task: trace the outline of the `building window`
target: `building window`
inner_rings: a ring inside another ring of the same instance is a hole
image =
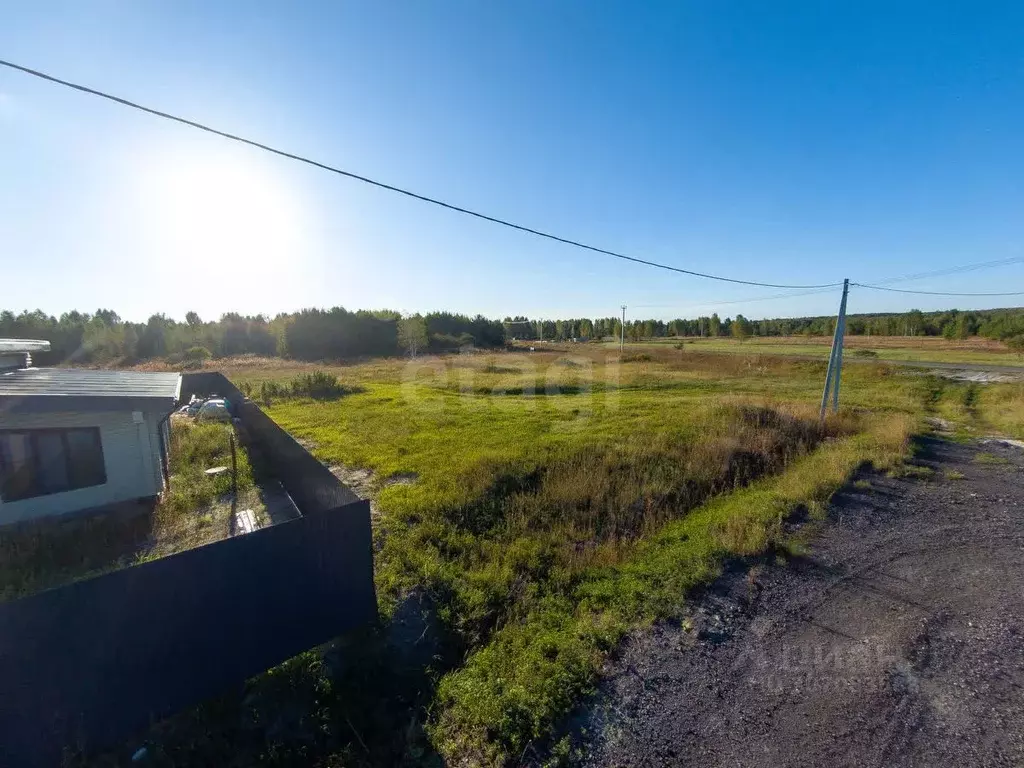
[[[63,429],[0,431],[0,498],[7,502],[103,484],[107,481],[99,428]]]

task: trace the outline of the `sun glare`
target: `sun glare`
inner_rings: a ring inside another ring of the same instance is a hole
[[[289,176],[267,161],[245,151],[229,149],[204,152],[186,151],[165,152],[156,158],[151,154],[134,176],[136,196],[131,205],[139,215],[134,224],[146,263],[137,265],[138,269],[180,271],[189,278],[167,284],[167,307],[194,309],[214,316],[226,310],[252,314],[277,312],[293,305],[292,291],[309,280],[311,230],[308,212],[301,193]]]
[[[215,157],[201,162],[185,159],[180,162],[164,163],[152,180],[153,194],[149,208],[159,221],[169,246],[178,258],[203,260],[214,259],[244,259],[249,266],[257,268],[294,260],[303,246],[299,206],[288,188],[260,165],[226,157]]]

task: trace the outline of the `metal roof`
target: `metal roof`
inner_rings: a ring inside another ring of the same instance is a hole
[[[171,411],[180,395],[181,374],[127,371],[51,368],[26,368],[0,373],[0,414],[7,412],[145,410]]]
[[[50,351],[50,342],[45,340],[0,338],[0,353],[20,353],[43,352]]]

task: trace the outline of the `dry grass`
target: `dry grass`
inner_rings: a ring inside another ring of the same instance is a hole
[[[949,340],[939,336],[881,336],[849,335],[844,338],[844,346],[850,348],[915,349],[923,349],[947,351],[980,351],[1013,353],[1004,342],[980,337],[972,337],[961,340]],[[752,337],[749,341],[762,345],[786,345],[831,346],[832,340],[830,336],[797,336]]]
[[[118,516],[100,517],[60,524],[7,527],[0,532],[0,601],[13,599],[130,565],[135,559],[135,553],[149,541],[152,530],[152,522],[148,514],[138,514],[128,518]]]
[[[905,363],[926,362],[988,364],[1004,366],[1021,366],[1021,356],[1007,347],[1003,342],[974,337],[966,340],[947,340],[940,337],[902,337],[848,336],[844,339],[845,357],[856,361],[870,354],[880,360]],[[725,353],[740,355],[782,355],[827,358],[832,339],[827,337],[790,336],[786,337],[754,337],[741,341],[726,337],[687,339],[676,353],[680,355],[698,351]],[[680,346],[678,339],[670,338],[627,343],[630,352],[646,351],[653,347],[674,349]],[[604,345],[611,350],[615,345],[609,344]]]

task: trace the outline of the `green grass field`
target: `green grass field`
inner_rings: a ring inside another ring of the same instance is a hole
[[[713,578],[728,557],[783,556],[805,543],[786,539],[783,522],[800,507],[819,520],[830,497],[864,462],[899,473],[928,417],[947,419],[961,438],[991,432],[1024,435],[1024,387],[953,382],[881,364],[848,366],[844,371],[841,412],[820,424],[817,415],[825,364],[770,356],[712,353],[650,344],[621,359],[600,345],[581,345],[562,352],[472,354],[324,368],[345,386],[333,400],[295,396],[287,381],[315,367],[275,361],[227,362],[224,371],[330,467],[371,470],[375,507],[375,565],[382,624],[344,639],[327,653],[310,651],[252,682],[244,698],[226,699],[168,721],[153,739],[167,763],[394,765],[430,764],[434,753],[454,764],[513,765],[526,749],[564,756],[563,730],[568,714],[595,683],[603,660],[629,630],[678,614],[689,590]]]

